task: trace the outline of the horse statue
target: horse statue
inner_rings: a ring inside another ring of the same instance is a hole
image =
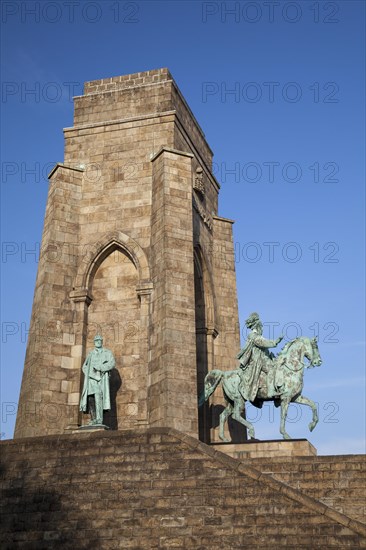
[[[309,425],[309,430],[312,431],[318,423],[317,407],[312,400],[302,395],[304,369],[322,365],[322,361],[318,349],[317,338],[300,337],[288,342],[274,360],[274,367],[267,373],[261,372],[258,393],[253,404],[261,409],[264,401],[274,401],[275,406],[281,406],[281,415],[280,432],[284,439],[291,439],[285,428],[288,407],[291,402],[309,406],[312,411],[312,420]],[[241,416],[245,406],[245,400],[241,392],[241,386],[244,382],[243,368],[239,368],[230,371],[212,370],[205,376],[204,389],[199,399],[199,406],[203,405],[221,383],[226,404],[226,408],[220,415],[220,425],[219,438],[226,442],[230,441],[224,435],[225,424],[230,415],[236,420],[247,427],[251,438],[255,438],[254,426]],[[304,364],[304,357],[308,358],[309,364]]]

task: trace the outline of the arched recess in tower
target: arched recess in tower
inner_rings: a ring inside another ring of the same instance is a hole
[[[196,353],[197,375],[197,395],[199,396],[204,389],[204,379],[206,375],[213,367],[213,340],[217,334],[215,327],[215,314],[214,299],[212,285],[204,256],[200,247],[196,245],[194,253],[194,271],[195,293],[195,311],[196,333]],[[212,426],[210,406],[206,403],[198,410],[199,432],[199,439],[204,442],[209,443],[211,439],[210,434]]]
[[[116,245],[109,248],[106,255],[95,268],[90,280],[90,288],[93,299],[88,309],[87,336],[87,349],[92,349],[94,345],[93,340],[96,333],[102,334],[104,341],[103,345],[112,350],[116,360],[116,367],[111,373],[110,385],[112,410],[105,413],[105,422],[113,429],[120,427],[124,429],[136,427],[142,388],[147,388],[142,379],[144,375],[140,351],[140,301],[136,292],[136,288],[138,281],[138,272],[134,263],[125,250]]]

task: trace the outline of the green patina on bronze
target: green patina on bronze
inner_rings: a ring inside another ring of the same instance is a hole
[[[229,371],[213,370],[205,377],[205,389],[199,400],[200,406],[211,396],[220,383],[222,387],[226,403],[226,407],[220,416],[220,429],[219,436],[224,441],[228,441],[224,434],[225,423],[230,415],[236,420],[248,428],[250,437],[255,438],[254,426],[241,416],[247,400],[261,409],[264,401],[274,401],[276,406],[281,406],[281,415],[280,432],[285,439],[291,439],[285,428],[288,407],[291,402],[306,405],[312,409],[312,420],[309,425],[310,432],[314,429],[319,420],[315,403],[310,399],[302,395],[304,368],[320,366],[322,362],[319,352],[316,338],[299,337],[288,343],[276,357],[269,349],[278,345],[283,338],[282,336],[274,340],[268,340],[262,337],[263,326],[257,313],[252,313],[246,321],[246,325],[251,331],[243,348],[237,356],[240,362],[240,368]],[[304,358],[308,358],[309,364],[305,365]]]
[[[95,349],[90,351],[81,369],[85,375],[83,389],[80,402],[80,411],[91,414],[91,419],[88,425],[97,426],[103,426],[103,411],[111,409],[110,397],[109,376],[110,372],[115,366],[115,359],[111,351],[103,347],[103,339],[99,334],[94,337]]]

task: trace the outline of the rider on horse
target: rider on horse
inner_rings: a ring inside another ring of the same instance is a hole
[[[255,399],[258,391],[260,380],[260,376],[261,372],[268,373],[275,365],[274,361],[275,357],[273,353],[269,352],[269,348],[276,347],[284,337],[281,336],[275,340],[266,339],[262,336],[263,326],[258,314],[254,312],[250,315],[246,321],[246,325],[251,331],[244,346],[237,356],[240,362],[240,366],[243,371],[242,379],[239,389],[241,394],[245,400],[253,402]]]
[[[262,337],[262,324],[257,313],[252,313],[246,321],[246,325],[251,331],[244,347],[237,356],[241,364],[240,368],[229,370],[214,369],[208,372],[204,381],[204,390],[198,400],[199,407],[221,386],[226,405],[220,416],[220,429],[219,436],[222,441],[228,441],[224,432],[225,424],[230,416],[248,429],[248,434],[251,438],[255,438],[255,431],[253,426],[242,414],[245,408],[245,402],[248,401],[260,408],[265,401],[273,401],[275,406],[281,406],[281,415],[280,432],[285,439],[290,439],[285,426],[289,404],[296,403],[310,407],[312,411],[312,420],[308,426],[311,432],[319,421],[316,403],[302,394],[304,373],[306,367],[320,366],[322,363],[316,338],[299,337],[288,343],[276,358],[268,349],[276,346],[284,337],[280,337],[275,340],[268,340]],[[310,361],[308,365],[304,362],[304,358]]]

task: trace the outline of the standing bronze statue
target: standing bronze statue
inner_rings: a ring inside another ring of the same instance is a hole
[[[91,419],[88,425],[97,426],[103,426],[103,410],[111,410],[109,378],[110,372],[115,366],[115,359],[112,353],[109,349],[103,347],[103,337],[97,334],[94,339],[95,348],[90,351],[81,369],[85,375],[83,389],[80,402],[80,411],[91,414]]]

